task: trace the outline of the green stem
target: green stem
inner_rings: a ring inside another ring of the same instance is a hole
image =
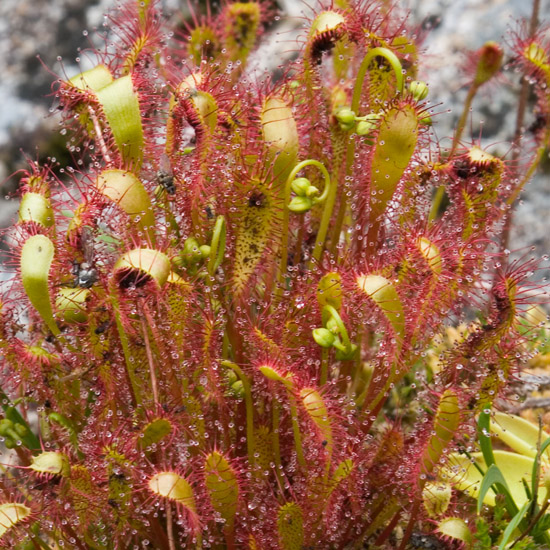
[[[249,379],[238,365],[228,360],[223,360],[221,364],[235,372],[242,382],[243,387],[246,411],[246,418],[247,446],[248,458],[251,470],[254,470],[255,458],[254,416],[253,405],[250,380]]]
[[[337,173],[334,173],[332,178],[328,187],[328,196],[324,206],[323,212],[319,229],[317,235],[312,255],[312,259],[317,262],[319,262],[323,251],[325,241],[337,196]],[[312,262],[309,262],[309,268],[312,269]]]
[[[378,47],[367,52],[360,65],[356,78],[352,97],[351,110],[357,114],[359,110],[364,80],[370,64],[375,57],[384,57],[390,64],[395,74],[398,92],[402,93],[404,89],[404,81],[402,65],[397,57],[389,48]],[[347,202],[344,194],[342,194],[337,218],[333,233],[331,252],[335,253],[347,207]],[[350,175],[352,165],[354,160],[355,148],[355,141],[349,138],[346,154],[346,176]]]
[[[282,474],[282,464],[280,446],[280,439],[279,435],[280,425],[280,409],[278,401],[273,401],[272,408],[272,444],[275,467],[275,474],[280,487],[284,487],[284,484]]]
[[[348,335],[347,330],[338,312],[333,306],[329,305],[324,305],[322,313],[322,318],[323,326],[325,326],[331,317],[336,323],[338,328],[339,333],[342,337],[343,343],[346,349],[346,352],[349,352],[351,348],[351,342]]]
[[[291,184],[297,174],[304,168],[308,166],[314,166],[318,168],[324,176],[325,182],[325,186],[321,195],[317,198],[316,203],[322,202],[328,199],[331,189],[331,179],[327,170],[323,164],[316,160],[312,159],[308,159],[296,165],[289,175],[286,181],[284,195],[283,224],[281,246],[281,259],[280,268],[277,277],[277,295],[281,294],[283,290],[283,281],[287,271],[288,257],[288,239],[290,211],[288,205],[290,201],[291,191]]]
[[[134,363],[130,349],[129,341],[121,321],[119,302],[116,296],[116,291],[114,287],[111,287],[110,292],[110,297],[113,308],[114,317],[122,347],[125,360],[127,375],[130,383],[129,387],[132,398],[132,403],[134,407],[138,405],[139,386],[136,380],[134,368]]]
[[[351,110],[357,113],[359,108],[363,85],[364,80],[370,64],[375,57],[384,57],[389,63],[394,71],[396,78],[398,92],[402,93],[404,88],[404,81],[402,65],[397,57],[392,51],[387,48],[382,47],[378,47],[368,51],[360,65],[356,78],[352,99]]]
[[[526,184],[531,178],[542,160],[547,149],[547,146],[550,141],[550,129],[549,129],[546,136],[542,146],[537,149],[537,154],[526,173],[522,179],[520,183],[515,189],[511,196],[505,201],[508,206],[512,206],[516,200]]]
[[[328,348],[322,348],[321,370],[320,381],[320,385],[323,386],[327,383],[328,375],[328,364],[329,352]]]
[[[226,225],[224,216],[217,216],[212,238],[210,255],[207,269],[210,276],[213,276],[218,268],[221,264],[225,253],[226,243]]]
[[[449,158],[452,158],[455,152],[462,137],[463,132],[466,125],[467,118],[470,112],[471,107],[473,100],[479,89],[479,85],[473,84],[472,85],[469,90],[467,95],[462,113],[458,123],[455,135],[453,139],[451,150],[449,154]]]
[[[290,408],[291,418],[296,450],[298,463],[305,468],[306,466],[305,458],[304,458],[300,431],[299,427],[297,407],[295,398],[289,389],[288,393]]]

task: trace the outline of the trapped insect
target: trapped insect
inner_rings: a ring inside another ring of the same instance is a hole
[[[160,164],[159,169],[156,174],[156,179],[158,184],[170,195],[174,195],[176,191],[173,172],[170,163],[168,156],[166,154],[162,154],[160,158]]]
[[[98,273],[93,264],[94,253],[93,248],[93,236],[92,229],[88,226],[83,226],[80,237],[80,246],[85,261],[81,262],[74,261],[72,271],[74,278],[74,287],[89,288],[93,286],[98,280]]]

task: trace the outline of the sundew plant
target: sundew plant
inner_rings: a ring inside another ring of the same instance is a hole
[[[128,1],[113,10],[94,66],[77,75],[57,78],[52,94],[76,168],[31,162],[23,177],[18,219],[6,236],[11,246],[7,268],[15,272],[3,290],[0,313],[2,477],[0,481],[0,544],[19,550],[59,549],[170,550],[189,548],[276,550],[391,548],[488,548],[502,535],[489,532],[492,512],[517,541],[516,548],[550,543],[546,531],[492,499],[483,524],[462,477],[468,469],[457,457],[472,459],[490,411],[511,396],[510,382],[533,353],[544,322],[536,284],[528,282],[538,263],[527,255],[512,262],[507,251],[512,206],[546,154],[550,135],[550,49],[543,30],[533,26],[511,33],[506,47],[491,41],[471,54],[463,75],[470,89],[455,134],[438,143],[431,124],[447,114],[445,106],[430,103],[428,84],[417,79],[423,55],[420,30],[409,26],[396,7],[372,0],[333,0],[304,21],[299,41],[287,44],[297,55],[274,75],[253,76],[246,64],[278,14],[271,1],[225,2],[171,29],[155,1]],[[519,113],[537,118],[529,134],[520,128],[510,153],[503,159],[464,138],[473,97],[491,87],[507,86],[504,65],[525,78],[535,100],[518,99]],[[545,512],[531,496],[530,517],[540,521]]]

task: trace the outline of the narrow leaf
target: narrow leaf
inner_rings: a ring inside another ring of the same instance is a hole
[[[507,526],[502,536],[502,538],[498,548],[498,550],[504,550],[507,544],[515,529],[517,528],[524,516],[531,503],[528,500],[512,519]]]

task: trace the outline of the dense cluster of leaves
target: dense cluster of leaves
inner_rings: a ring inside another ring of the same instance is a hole
[[[426,84],[416,80],[421,51],[419,40],[395,12],[371,0],[336,0],[307,23],[297,60],[283,69],[281,79],[251,77],[246,62],[275,13],[269,2],[225,2],[218,14],[199,17],[183,31],[169,32],[155,2],[127,2],[112,20],[108,45],[93,68],[57,83],[55,94],[69,132],[68,145],[80,168],[68,190],[47,167],[32,164],[24,180],[18,221],[10,231],[14,274],[3,297],[0,324],[2,395],[0,433],[17,460],[0,482],[0,543],[16,548],[138,549],[231,548],[298,550],[304,548],[402,548],[425,537],[449,548],[495,541],[496,536],[480,518],[476,526],[474,507],[453,476],[460,472],[447,457],[458,448],[472,449],[478,414],[506,394],[507,383],[528,355],[524,344],[533,333],[524,320],[534,292],[527,282],[537,262],[510,263],[497,250],[507,212],[540,161],[550,133],[547,123],[536,129],[536,152],[514,167],[461,138],[466,118],[460,120],[451,149],[441,150],[432,132]],[[517,61],[536,87],[538,117],[549,120],[550,65],[548,48],[536,35],[517,40]],[[475,71],[468,100],[500,71],[504,51],[491,42],[475,53]]]

